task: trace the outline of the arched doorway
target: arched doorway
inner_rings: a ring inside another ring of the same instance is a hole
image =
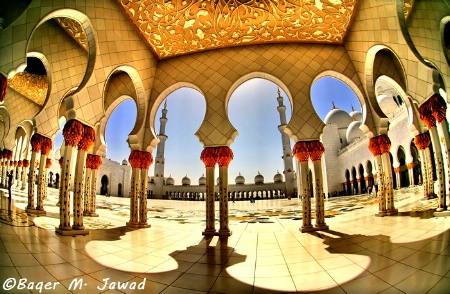
[[[409,182],[409,177],[407,168],[406,163],[406,157],[405,152],[402,146],[401,145],[398,149],[397,153],[397,157],[399,161],[400,165],[399,167],[400,169],[399,175],[401,176],[399,178],[400,182],[400,187],[408,187],[410,183]]]
[[[357,175],[356,168],[354,167],[352,167],[352,177],[353,189],[351,194],[355,195],[359,193],[358,186]]]
[[[105,175],[103,175],[101,179],[101,182],[100,195],[108,195],[109,188],[108,190],[109,183],[109,180],[107,176]]]
[[[351,188],[350,173],[348,169],[347,169],[345,173],[346,183],[346,191],[345,191],[347,195],[351,195]]]
[[[393,165],[392,167],[393,157],[391,153],[389,153],[391,165],[391,170],[393,185],[394,190],[397,186],[397,177],[395,175],[395,171]]]
[[[413,179],[413,183],[414,185],[418,185],[421,184],[423,177],[422,179],[421,164],[419,158],[419,153],[417,148],[412,141],[410,146],[411,152],[411,154],[413,158],[413,163],[412,161],[413,167],[412,166]]]
[[[122,183],[119,183],[118,186],[118,197],[123,197],[122,192],[123,194],[122,189]]]
[[[364,175],[364,168],[362,164],[359,165],[360,187],[361,193],[365,193],[367,188],[367,187]]]
[[[366,166],[368,177],[367,187],[372,187],[374,184],[374,180],[372,170],[373,169],[371,161],[370,160],[368,161],[367,162]]]

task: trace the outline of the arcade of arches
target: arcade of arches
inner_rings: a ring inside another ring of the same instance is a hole
[[[46,215],[44,203],[48,183],[47,172],[52,165],[59,166],[59,224],[55,231],[60,235],[88,235],[83,216],[96,216],[96,188],[99,181],[104,191],[111,183],[97,172],[106,153],[105,126],[111,113],[122,100],[133,98],[137,108],[136,122],[129,136],[131,174],[129,190],[130,218],[126,225],[131,228],[149,228],[147,206],[148,172],[153,162],[152,153],[159,141],[154,125],[158,108],[170,93],[186,85],[200,91],[206,102],[206,115],[196,134],[204,148],[199,158],[205,165],[204,199],[206,204],[203,235],[208,236],[230,236],[228,167],[233,161],[233,140],[238,135],[226,112],[228,101],[234,89],[249,79],[264,78],[276,83],[287,95],[292,107],[292,118],[279,128],[296,143],[291,149],[296,167],[296,181],[301,213],[301,232],[327,231],[324,192],[360,193],[376,186],[379,200],[377,217],[399,215],[394,200],[394,189],[420,184],[425,198],[437,198],[435,216],[448,216],[448,198],[450,194],[450,142],[447,110],[450,85],[450,68],[448,30],[449,5],[446,0],[400,0],[306,1],[299,6],[284,4],[278,8],[270,1],[188,1],[156,5],[156,1],[63,1],[33,0],[20,1],[0,28],[0,110],[1,184],[7,186],[7,173],[13,169],[21,187],[28,194],[26,212],[31,215]],[[354,91],[361,104],[360,120],[345,119],[346,125],[341,126],[344,114],[333,108],[334,117],[321,121],[311,103],[310,90],[315,81],[325,75],[339,79]],[[63,130],[64,144],[59,158],[55,158],[52,149],[61,116],[67,120]],[[216,165],[218,169],[219,225],[216,229],[214,179]],[[239,12],[239,26],[233,17]]]

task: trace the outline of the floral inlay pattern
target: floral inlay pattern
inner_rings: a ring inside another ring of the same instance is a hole
[[[37,104],[41,106],[43,105],[46,99],[48,90],[48,80],[46,75],[39,75],[26,72],[20,72],[15,74],[12,78],[8,79],[8,86]]]
[[[302,0],[298,1],[284,0],[180,0],[118,0],[119,4],[160,59],[204,50],[249,44],[273,43],[280,42],[315,42],[331,44],[342,44],[354,13],[357,0]]]
[[[85,51],[88,51],[88,46],[86,34],[80,24],[76,21],[70,18],[55,18],[56,23],[74,39]]]

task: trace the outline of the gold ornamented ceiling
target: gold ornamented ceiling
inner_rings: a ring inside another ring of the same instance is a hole
[[[342,44],[356,9],[357,0],[300,0],[296,1],[284,0],[204,0],[200,1],[190,0],[117,0],[120,6],[155,53],[161,59],[211,49],[251,44],[298,42],[308,42],[332,44]]]
[[[15,74],[12,78],[8,79],[8,86],[37,104],[41,106],[43,105],[47,96],[48,86],[48,80],[46,75],[38,75],[26,72],[20,72]]]
[[[74,39],[85,51],[88,51],[88,47],[86,35],[83,29],[80,24],[76,21],[72,19],[68,18],[55,18],[56,23]]]

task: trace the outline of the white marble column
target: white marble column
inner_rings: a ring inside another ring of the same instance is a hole
[[[215,193],[214,189],[215,171],[214,171],[217,160],[216,153],[216,149],[213,147],[205,147],[202,152],[200,158],[205,165],[206,171],[206,207],[206,227],[202,234],[205,235],[213,235],[216,233],[215,226],[215,210],[214,206],[215,202]]]

